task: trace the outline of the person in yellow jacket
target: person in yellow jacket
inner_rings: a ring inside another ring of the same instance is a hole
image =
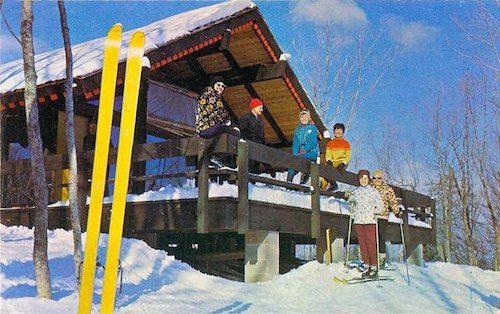
[[[327,144],[325,158],[326,163],[330,165],[338,170],[342,171],[346,170],[346,169],[351,157],[351,150],[350,143],[343,137],[345,130],[345,126],[341,123],[335,124],[333,129],[334,133],[334,138],[330,140]],[[334,181],[327,182],[329,181],[322,179],[322,188],[325,189],[329,183],[330,185],[328,188],[329,191],[334,191],[338,189],[338,184]]]

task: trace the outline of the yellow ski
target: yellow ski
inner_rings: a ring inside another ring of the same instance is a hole
[[[111,212],[104,278],[102,296],[101,313],[112,313],[114,308],[116,289],[116,285],[122,237],[127,192],[135,127],[138,97],[139,91],[145,40],[144,32],[134,32],[130,41],[126,67],[124,91],[120,129],[116,171],[113,202]]]
[[[79,302],[78,313],[83,314],[91,313],[95,272],[102,212],[102,205],[106,182],[106,177],[113,110],[114,103],[117,71],[122,32],[122,24],[115,24],[109,31],[105,42],[102,73],[100,98],[98,116],[98,120],[91,187],[90,202],[88,215],[86,239],[79,297]]]

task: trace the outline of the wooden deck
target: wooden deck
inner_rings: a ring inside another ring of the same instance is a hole
[[[124,236],[142,238],[141,235],[149,235],[149,244],[156,248],[160,245],[151,240],[164,232],[180,232],[197,233],[197,199],[182,199],[180,200],[168,200],[137,202],[128,202],[126,207],[124,231]],[[311,222],[312,210],[284,205],[249,200],[249,229],[272,231],[296,235],[303,239],[311,236]],[[209,198],[208,207],[208,233],[238,233],[238,199],[229,197]],[[321,212],[320,217],[322,235],[327,228],[331,230],[333,238],[347,238],[347,233],[349,216],[328,212]],[[34,209],[1,209],[1,223],[7,226],[20,225],[34,227]],[[71,230],[69,209],[67,206],[49,207],[49,229],[63,228],[67,230]],[[401,243],[399,225],[380,218],[379,223],[381,230],[385,230],[387,240],[397,243]],[[418,243],[431,244],[433,239],[429,228],[409,225],[411,238]],[[108,232],[111,204],[104,204],[101,229],[104,234]],[[87,230],[86,222],[88,206],[82,213],[82,229]],[[356,240],[356,236],[354,232],[351,239]],[[316,243],[311,237],[310,243]]]
[[[197,171],[150,176],[132,177],[132,181],[141,182],[168,177],[197,178],[198,198],[139,202],[127,202],[123,236],[143,239],[152,247],[164,249],[204,271],[225,276],[232,279],[241,279],[238,272],[241,268],[241,258],[244,247],[244,235],[249,230],[277,231],[280,235],[280,260],[293,260],[294,245],[298,243],[318,244],[317,258],[321,261],[324,248],[326,229],[330,229],[333,238],[347,238],[348,216],[329,212],[321,211],[320,195],[332,195],[319,189],[319,178],[323,177],[352,185],[359,185],[356,174],[349,172],[340,172],[328,166],[318,165],[280,150],[251,142],[240,141],[229,135],[223,135],[216,139],[206,140],[197,137],[152,144],[146,144],[134,147],[133,162],[137,163],[161,158],[184,157],[197,165]],[[269,185],[302,192],[311,196],[311,208],[303,208],[257,201],[249,199],[249,185],[253,182],[259,182]],[[311,187],[257,176],[248,173],[249,159],[268,163],[277,169],[291,169],[311,173]],[[209,198],[209,177],[229,174],[235,175],[239,198],[230,197]],[[4,204],[0,212],[1,223],[8,226],[15,225],[33,226],[34,209],[28,206],[24,208],[13,208],[13,204]],[[406,244],[411,248],[419,244],[432,244],[435,236],[435,219],[431,220],[433,228],[418,227],[408,224],[408,211],[403,216]],[[435,213],[434,199],[421,194],[394,187],[406,208],[416,212],[429,211]],[[9,182],[22,183],[23,180],[11,180],[16,176],[27,176],[30,167],[28,161],[2,162],[2,180],[12,193],[26,188],[21,185],[9,186]],[[238,171],[218,171],[208,167],[209,153],[222,152],[235,155],[238,163]],[[49,207],[49,229],[59,228],[70,229],[69,209],[64,207]],[[386,240],[395,243],[401,243],[399,224],[380,219],[380,232],[385,234]],[[54,174],[67,167],[66,156],[47,156],[45,162],[47,172]],[[92,161],[92,151],[79,156],[82,177]],[[104,204],[101,231],[108,232],[111,204]],[[87,213],[88,207],[81,206],[82,230],[86,230]],[[81,197],[87,195],[85,180],[81,179],[79,187]],[[227,260],[223,273],[216,273],[221,260]],[[116,159],[116,150],[112,150],[109,160],[111,165]],[[52,184],[49,189],[60,189],[64,184]],[[233,260],[240,261],[231,267],[227,266]],[[288,269],[294,265],[279,267],[283,270]],[[354,232],[351,240],[356,243],[356,237]]]

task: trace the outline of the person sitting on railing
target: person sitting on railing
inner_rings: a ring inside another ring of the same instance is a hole
[[[384,205],[379,192],[370,185],[370,174],[368,170],[359,170],[358,177],[360,185],[350,196],[348,200],[355,231],[357,236],[363,261],[365,265],[365,270],[362,275],[363,278],[377,278],[378,274],[376,254],[376,215],[383,211]]]
[[[83,142],[83,150],[95,150],[96,138],[97,123],[95,119],[92,119],[89,123],[88,127],[88,131],[89,131],[87,135],[85,135]]]
[[[258,98],[251,99],[249,106],[250,111],[244,115],[239,119],[239,125],[241,133],[241,138],[247,140],[263,144],[265,144],[264,123],[260,117],[264,109],[264,103]],[[260,172],[259,167],[261,163],[250,159],[249,164],[249,171],[252,173],[259,174]],[[274,178],[275,173],[270,165],[266,163],[262,163],[268,173],[270,173]]]
[[[345,126],[341,123],[335,124],[333,129],[334,133],[334,138],[330,140],[327,144],[325,156],[325,160],[327,164],[341,171],[347,170],[346,169],[351,157],[351,150],[350,143],[343,137],[345,130]],[[334,181],[328,181],[323,178],[321,180],[321,185],[322,189],[326,189],[329,182],[330,186],[328,188],[329,191],[334,191],[338,189],[338,184]]]
[[[396,195],[392,187],[390,187],[384,180],[383,173],[380,169],[373,172],[371,185],[380,193],[382,200],[384,204],[384,209],[380,215],[388,217],[391,211],[398,217],[400,213],[400,206],[397,200]],[[386,253],[385,232],[379,232],[379,241],[380,263],[382,269],[385,269]]]
[[[315,163],[319,155],[319,146],[317,138],[318,136],[318,129],[311,122],[310,114],[308,110],[304,110],[299,113],[299,123],[294,133],[293,143],[292,147],[292,151],[294,155],[308,159]],[[292,182],[295,175],[296,175],[297,171],[293,169],[288,169],[287,182]],[[303,174],[300,183],[303,184],[309,179],[309,174]]]
[[[239,137],[240,133],[239,129],[234,122],[232,122],[228,112],[224,106],[221,95],[225,89],[226,86],[222,77],[216,76],[210,80],[210,86],[205,88],[199,98],[196,114],[195,124],[196,130],[200,137],[205,138],[213,138],[223,133],[227,133]],[[211,159],[213,163],[220,167],[224,166],[229,161],[223,156],[219,156]]]

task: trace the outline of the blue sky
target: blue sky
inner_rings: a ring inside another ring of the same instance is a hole
[[[291,43],[298,32],[304,39],[301,43],[306,51],[317,49],[312,40],[314,27],[321,27],[321,23],[330,22],[340,29],[355,33],[362,26],[373,28],[386,26],[384,44],[405,46],[405,51],[396,61],[392,69],[388,71],[376,91],[365,104],[356,121],[356,127],[362,132],[353,132],[361,135],[365,140],[381,136],[377,133],[387,122],[400,127],[407,136],[418,138],[421,134],[415,114],[424,103],[430,101],[441,86],[456,87],[469,64],[458,56],[453,49],[454,45],[463,42],[462,36],[451,20],[451,16],[463,17],[471,7],[470,3],[454,1],[371,1],[331,0],[302,2],[292,1],[255,1],[280,45],[286,51],[291,48]],[[98,1],[66,1],[72,45],[104,36],[110,26],[117,22],[122,23],[125,30],[133,29],[181,12],[216,3],[209,1],[153,1],[145,2],[123,1],[106,2]],[[62,39],[60,34],[59,15],[56,1],[34,1],[34,24],[35,50],[39,53],[62,47]],[[20,45],[11,37],[2,20],[1,27],[0,61],[4,63],[21,57]],[[21,3],[16,0],[5,0],[3,5],[6,18],[18,35]],[[295,69],[297,60],[292,56],[291,63]],[[304,75],[298,71],[299,79]]]

